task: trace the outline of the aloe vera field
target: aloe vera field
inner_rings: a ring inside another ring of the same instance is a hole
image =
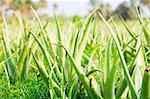
[[[0,98],[5,99],[150,99],[150,18],[144,18],[137,12],[137,20],[124,20],[121,16],[119,20],[114,20],[113,17],[106,20],[98,9],[93,10],[87,17],[74,17],[70,18],[57,16],[55,13],[53,18],[45,16],[41,18],[31,6],[31,12],[34,16],[32,19],[23,17],[16,14],[13,18],[7,18],[3,16],[2,20],[0,23]]]

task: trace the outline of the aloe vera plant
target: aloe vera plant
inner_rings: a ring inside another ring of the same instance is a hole
[[[34,16],[33,20],[29,19],[25,19],[16,14],[16,20],[11,20],[7,21],[5,18],[1,24],[0,29],[0,39],[2,42],[0,46],[3,50],[0,54],[0,79],[0,97],[9,98],[43,98],[60,99],[58,98],[67,99],[122,99],[126,98],[141,99],[146,99],[150,98],[149,89],[149,68],[150,64],[149,27],[149,21],[144,19],[138,14],[137,14],[139,22],[126,22],[121,17],[120,21],[116,21],[110,18],[107,22],[101,14],[98,9],[93,10],[86,18],[80,18],[78,19],[61,17],[56,15],[54,12],[54,18],[44,17],[41,18],[31,6]],[[132,24],[136,25],[131,29],[131,26]]]

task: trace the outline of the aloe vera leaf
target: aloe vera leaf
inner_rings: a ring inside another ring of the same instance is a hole
[[[62,66],[63,68],[63,58],[62,60],[63,56],[63,51],[62,47],[58,46],[57,47],[57,54],[58,62],[59,70]],[[61,37],[61,31],[59,22],[57,17],[54,13],[55,21],[56,21],[57,33],[57,42],[58,44],[62,43],[62,37],[61,39],[62,35]]]
[[[52,66],[48,56],[47,49],[46,51],[45,47],[43,47],[42,43],[40,41],[30,30],[27,31],[30,31],[30,32],[38,44],[46,60],[48,64],[49,69],[51,70],[52,68]],[[55,73],[53,73],[53,76],[56,82],[58,83],[58,81]]]
[[[45,68],[39,59],[37,59],[37,58],[34,54],[32,55],[37,67],[38,67],[40,74],[42,77],[47,86],[49,87],[48,76],[47,70]]]
[[[144,72],[144,74],[142,84],[141,90],[140,99],[149,99],[150,97],[150,68],[147,68]]]
[[[74,51],[76,51],[75,54],[75,59],[78,65],[79,64],[80,65],[81,60],[82,56],[81,56],[85,48],[88,36],[89,36],[89,32],[87,31],[91,22],[92,18],[94,12],[90,14],[86,19],[79,33],[78,39],[77,43],[78,42],[77,46],[76,47],[77,50]]]
[[[22,69],[23,71],[24,62],[28,53],[30,48],[33,41],[32,40],[28,38],[25,44],[26,45],[24,45],[19,57],[17,65],[18,67],[19,76],[21,76],[22,71],[23,73]]]
[[[10,81],[14,81],[16,77],[17,67],[13,58],[12,57],[12,53],[11,52],[9,39],[8,34],[8,29],[7,24],[5,19],[4,17],[5,28],[6,26],[6,31],[4,34],[4,30],[3,32],[1,25],[0,28],[2,34],[2,38],[4,46],[4,51],[6,60],[7,60],[6,63],[7,72],[8,72],[10,79]],[[7,59],[8,58],[8,61]]]
[[[110,63],[111,65],[111,58],[110,60],[111,54],[111,50],[112,40],[114,39],[110,38],[109,41],[107,51],[107,64],[106,69],[107,73],[106,77],[110,74],[110,70],[111,68]]]
[[[62,46],[65,50],[68,55],[73,67],[74,67],[75,70],[77,75],[78,75],[79,80],[81,81],[85,88],[90,98],[102,99],[100,98],[102,98],[100,94],[99,93],[95,91],[95,89],[90,87],[90,82],[83,71],[82,70],[78,65],[77,67],[77,63],[76,65],[75,61],[68,51],[67,51],[63,45]]]
[[[125,90],[127,86],[127,84],[125,80],[126,79],[124,79],[121,84],[118,88],[116,94],[116,98],[119,99],[121,95],[122,95]],[[133,60],[132,61],[132,62],[128,69],[131,76],[132,76],[135,66],[137,58],[141,48],[141,46],[140,46]]]
[[[121,20],[124,25],[126,29],[130,35],[134,40],[138,40],[136,38],[136,35],[130,30],[128,26],[125,22],[121,16]]]
[[[128,71],[126,63],[124,58],[123,53],[121,49],[121,47],[117,38],[115,34],[106,21],[100,13],[98,11],[98,13],[102,20],[105,24],[109,30],[113,37],[116,44],[117,48],[120,58],[122,64],[122,68],[124,73],[125,79],[127,83],[127,85],[128,85],[131,92],[132,97],[136,99],[138,98],[136,97],[138,97],[136,92],[135,89],[132,79],[130,76],[129,71]]]
[[[40,74],[42,77],[47,86],[50,88],[52,88],[55,91],[56,94],[56,91],[57,91],[57,94],[60,93],[61,90],[60,90],[60,88],[56,83],[48,74],[45,68],[45,67],[40,60],[38,60],[36,56],[32,54],[35,62],[39,70]],[[51,81],[48,81],[51,80]],[[60,94],[59,95],[60,95]]]

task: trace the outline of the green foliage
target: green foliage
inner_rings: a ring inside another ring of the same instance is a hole
[[[17,20],[10,20],[10,22],[5,20],[1,23],[0,32],[1,42],[0,47],[3,49],[0,53],[0,97],[9,98],[36,98],[67,99],[115,99],[130,98],[137,99],[139,98],[144,99],[149,98],[149,77],[150,55],[149,37],[150,33],[149,28],[150,20],[143,20],[138,13],[139,23],[135,24],[135,21],[127,22],[122,19],[119,21],[114,21],[111,19],[106,21],[98,10],[96,9],[89,14],[86,18],[75,17],[70,19],[54,16],[54,18],[40,18],[37,14],[35,10],[31,8],[35,16],[35,20],[25,19],[21,19],[21,17],[17,16],[16,17]],[[98,20],[97,14],[100,18]]]

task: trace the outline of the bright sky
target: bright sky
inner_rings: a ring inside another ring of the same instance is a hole
[[[49,1],[90,1],[88,0],[46,0]],[[128,0],[114,0],[117,1],[130,1]],[[115,1],[113,0],[102,0],[105,1]],[[38,0],[32,0],[36,2],[36,1],[40,1]]]
[[[57,4],[58,7],[57,12],[58,14],[62,14],[66,16],[71,16],[78,15],[83,16],[88,14],[90,9],[91,9],[91,4],[90,6],[89,0],[47,0],[48,4],[47,2],[48,6],[47,9],[42,9],[38,11],[40,15],[41,14],[46,13],[50,16],[54,15],[53,14],[52,6],[54,3]],[[116,8],[118,5],[124,1],[130,1],[128,0],[102,0],[108,3],[113,7],[111,8]],[[39,1],[37,0],[32,0],[35,1]]]

